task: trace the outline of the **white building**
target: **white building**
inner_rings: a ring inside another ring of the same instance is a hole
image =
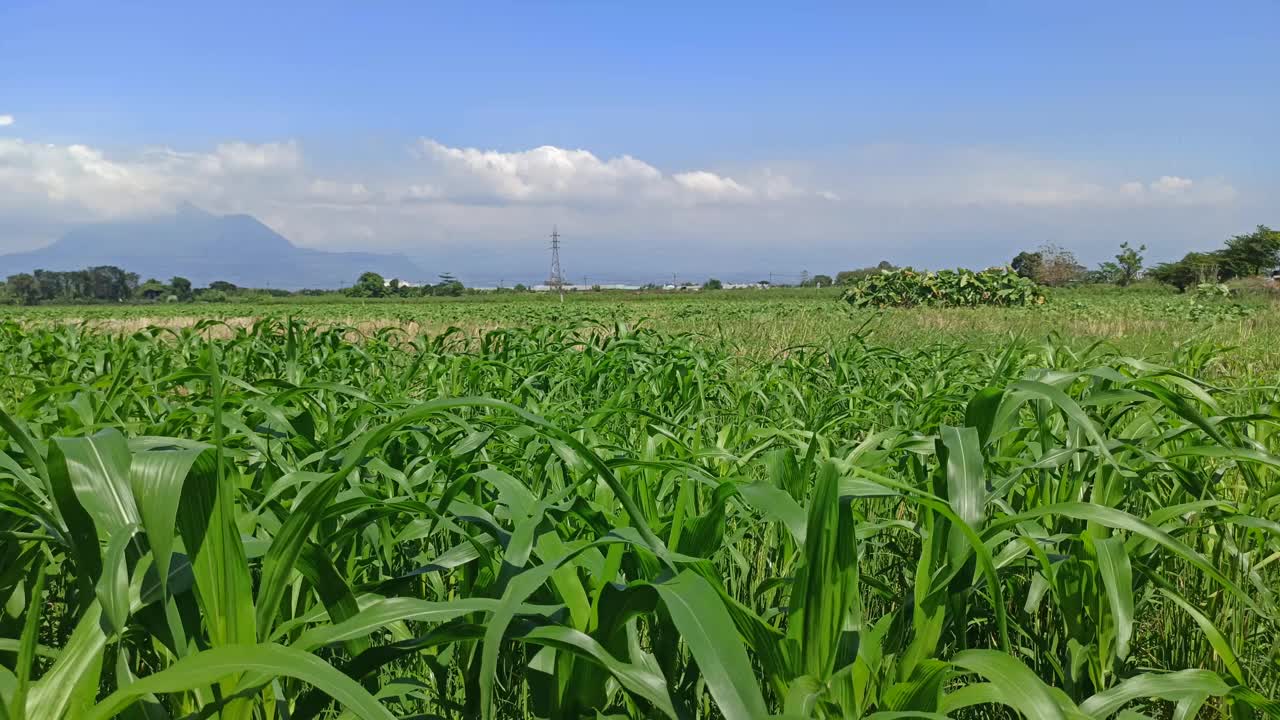
[[[636,285],[622,284],[608,284],[602,283],[600,284],[585,285],[579,284],[565,284],[562,289],[566,292],[580,292],[591,291],[596,289],[603,290],[639,290],[640,286]],[[533,285],[531,290],[535,292],[553,292],[556,290],[553,286],[545,284]]]

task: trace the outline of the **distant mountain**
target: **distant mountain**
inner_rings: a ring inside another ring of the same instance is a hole
[[[139,274],[142,280],[153,277],[165,282],[172,276],[186,277],[199,287],[220,279],[243,287],[302,288],[334,288],[352,285],[362,272],[369,271],[418,282],[425,276],[405,255],[356,252],[329,252],[300,248],[250,215],[215,215],[185,204],[174,214],[139,220],[79,226],[45,248],[0,256],[0,278],[37,269],[66,271],[101,265],[114,265]]]

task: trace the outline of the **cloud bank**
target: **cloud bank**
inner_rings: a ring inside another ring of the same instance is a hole
[[[616,262],[628,252],[656,266],[655,254],[680,253],[679,262],[712,270],[725,264],[766,265],[786,256],[852,263],[886,257],[930,266],[976,255],[975,263],[999,261],[1011,248],[1053,240],[1085,249],[1147,226],[1168,235],[1168,218],[1196,217],[1215,224],[1178,221],[1183,246],[1198,242],[1192,233],[1213,232],[1237,220],[1245,195],[1221,177],[1191,177],[1169,169],[1138,177],[990,148],[934,148],[904,145],[865,146],[820,159],[774,165],[734,162],[732,168],[664,168],[628,154],[605,158],[587,150],[545,145],[517,151],[454,147],[425,136],[368,169],[341,164],[341,173],[319,172],[301,145],[293,140],[259,143],[231,140],[202,151],[161,147],[109,152],[83,144],[59,145],[0,135],[0,253],[46,243],[73,223],[164,213],[186,200],[216,212],[251,212],[301,244],[328,249],[381,249],[443,259],[509,252],[526,264],[543,249],[533,241],[555,222],[588,244],[582,262]],[[967,253],[961,246],[938,237],[968,238]]]

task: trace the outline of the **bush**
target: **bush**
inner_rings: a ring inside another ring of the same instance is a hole
[[[1045,297],[1040,286],[1030,279],[1022,277],[1008,267],[977,272],[966,269],[920,272],[909,269],[885,271],[854,282],[843,296],[845,300],[856,307],[898,307],[929,306],[952,307],[991,305],[996,306],[1026,306],[1044,304]]]

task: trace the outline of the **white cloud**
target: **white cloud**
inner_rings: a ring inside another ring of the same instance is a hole
[[[1188,191],[1195,184],[1192,180],[1176,176],[1166,176],[1161,177],[1156,181],[1150,184],[1150,189],[1154,192],[1169,195],[1181,194]]]
[[[222,144],[209,153],[178,152],[167,148],[151,149],[130,155],[110,156],[102,150],[79,144],[59,145],[0,138],[0,212],[36,212],[43,207],[47,213],[68,220],[115,218],[164,211],[185,200],[219,206],[229,200],[251,200],[257,192],[277,197],[290,191],[301,165],[301,155],[294,142],[257,145],[240,142]]]
[[[378,199],[378,195],[363,183],[352,183],[321,179],[317,179],[310,182],[307,188],[306,197],[314,202],[339,205],[360,205],[374,202]]]
[[[826,184],[838,190],[841,197],[859,206],[915,208],[1020,208],[1034,210],[1192,205],[1203,206],[1226,206],[1236,201],[1236,190],[1219,177],[1194,180],[1168,174],[1146,182],[1122,182],[1104,177],[1106,169],[1078,167],[1049,158],[1007,152],[986,148],[937,148],[884,145],[857,149],[839,163]]]
[[[1198,181],[1178,176],[1165,175],[1148,183],[1133,181],[1127,182],[1120,186],[1120,194],[1131,203],[1147,205],[1188,205],[1217,206],[1228,205],[1236,201],[1238,196],[1237,190],[1221,178],[1205,178]]]
[[[753,191],[729,177],[723,177],[707,171],[694,171],[672,175],[672,180],[681,187],[699,196],[714,199],[733,199],[748,198],[754,195]]]
[[[1079,250],[1083,259],[1114,252],[1111,231],[1142,239],[1144,227],[1152,233],[1149,245],[1186,234],[1189,245],[1224,229],[1252,227],[1250,207],[1226,180],[1157,168],[1136,180],[1108,169],[990,149],[866,146],[804,162],[665,169],[627,154],[604,158],[586,150],[545,146],[510,152],[448,146],[428,138],[415,142],[412,154],[375,158],[341,172],[313,172],[299,143],[229,141],[202,150],[155,148],[113,153],[83,144],[56,145],[0,136],[0,254],[54,239],[72,223],[166,212],[184,200],[215,212],[250,212],[301,245],[324,248],[400,250],[423,257],[437,252],[446,269],[466,270],[452,258],[469,253],[485,268],[523,251],[541,268],[542,229],[559,222],[576,254],[595,250],[622,275],[646,263],[669,263],[674,256],[715,267],[721,262],[762,267],[811,251],[867,264],[886,258],[929,265],[970,261],[944,242],[929,245],[943,227],[948,238],[982,238],[978,251],[1016,234],[982,263],[1006,260],[1006,250],[1051,239]]]
[[[648,163],[627,154],[605,160],[586,150],[543,146],[528,150],[511,152],[450,147],[425,137],[416,146],[417,153],[434,179],[429,185],[415,184],[404,196],[416,200],[428,199],[486,203],[498,202],[542,204],[553,203],[578,203],[630,205],[666,202],[687,205],[795,197],[808,194],[782,175],[767,175],[766,184],[757,189],[733,178],[707,170],[694,170],[667,174]],[[423,187],[431,187],[431,193],[422,193]]]
[[[15,121],[14,115],[9,114],[0,114],[0,127],[6,127],[14,125]]]
[[[243,142],[232,142],[218,145],[212,157],[217,163],[220,170],[232,173],[240,172],[271,173],[294,170],[301,166],[301,155],[295,141],[283,143],[250,144]]]

